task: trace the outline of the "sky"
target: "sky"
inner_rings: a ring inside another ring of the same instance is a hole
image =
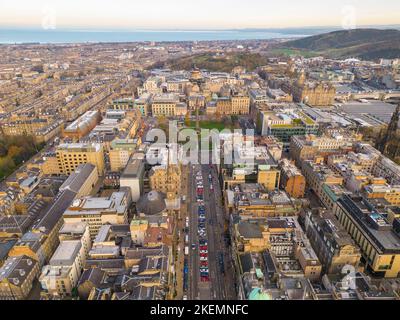
[[[212,29],[271,28],[320,26],[349,26],[353,27],[369,25],[387,25],[400,24],[400,0],[195,0],[61,0],[0,0],[0,27],[23,27],[52,29],[57,28],[64,28],[99,29],[103,30],[122,29],[136,30],[145,29],[161,30],[166,29],[199,29],[203,30]]]

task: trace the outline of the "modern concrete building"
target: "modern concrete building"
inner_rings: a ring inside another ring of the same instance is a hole
[[[85,222],[88,224],[91,238],[94,239],[101,227],[103,225],[107,223],[114,224],[126,224],[128,220],[128,211],[131,204],[131,196],[129,188],[121,188],[121,191],[112,193],[110,197],[85,197],[80,199],[76,199],[70,207],[64,212],[63,216],[65,223]]]
[[[60,242],[60,244],[50,261],[49,264],[43,267],[39,280],[43,291],[51,296],[61,296],[59,297],[71,296],[73,290],[76,286],[83,269],[86,258],[85,249],[81,240],[66,240]]]
[[[398,277],[400,270],[400,237],[393,227],[379,211],[365,199],[361,197],[343,195],[336,203],[334,210],[334,214],[352,238],[361,249],[362,261],[365,264],[366,268],[375,274],[387,277]]]
[[[98,143],[71,143],[69,144],[61,144],[57,147],[56,152],[56,156],[58,164],[60,174],[71,174],[81,164],[90,163],[96,166],[99,174],[101,177],[105,171],[104,157],[104,153],[102,145]]]
[[[140,197],[143,193],[143,181],[145,169],[144,163],[144,159],[132,157],[121,175],[120,180],[120,186],[129,188],[131,195],[132,201],[136,202]]]

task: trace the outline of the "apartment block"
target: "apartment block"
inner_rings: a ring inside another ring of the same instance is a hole
[[[56,156],[58,164],[60,174],[70,174],[77,169],[78,166],[82,164],[89,163],[95,165],[100,176],[104,175],[105,169],[104,157],[104,153],[102,145],[98,143],[72,143],[68,144],[61,144],[57,147],[56,152]]]

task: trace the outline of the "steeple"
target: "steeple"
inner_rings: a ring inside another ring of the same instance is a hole
[[[299,86],[303,86],[305,84],[306,78],[305,72],[303,68],[300,73],[299,77],[297,81],[297,83]]]
[[[384,137],[379,149],[383,154],[387,154],[388,148],[392,141],[395,139],[397,130],[398,128],[398,124],[400,116],[400,103],[399,103],[396,108],[393,114],[389,124],[388,127],[386,134]]]

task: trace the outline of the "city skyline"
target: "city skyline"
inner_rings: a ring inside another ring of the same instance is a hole
[[[124,0],[113,1],[112,5],[103,0],[98,1],[88,0],[83,4],[77,0],[52,2],[41,0],[37,1],[17,0],[12,2],[0,0],[0,27],[38,28],[93,29],[114,30],[112,29],[139,30],[160,29],[177,30],[182,29],[193,30],[263,28],[285,28],[341,26],[347,28],[362,26],[385,25],[399,24],[400,20],[396,14],[400,8],[400,2],[393,0],[386,0],[384,5],[378,4],[374,0],[362,1],[357,0],[347,1],[343,0],[319,2],[315,0],[296,2],[288,0],[284,0],[277,3],[270,1],[251,0],[244,2],[236,0],[232,2],[220,1],[216,3],[210,0],[206,0],[200,5],[179,0],[173,0],[166,3],[159,0],[153,0],[142,3],[132,2]]]
[[[246,0],[195,1],[185,0],[83,0],[0,0],[0,300],[37,301],[51,307],[52,301],[75,301],[78,308],[86,301],[128,301],[135,315],[182,318],[196,315],[254,317],[256,305],[250,301],[267,301],[268,307],[291,301],[400,301],[400,27],[400,0],[324,0]],[[110,303],[96,303],[95,312]]]

